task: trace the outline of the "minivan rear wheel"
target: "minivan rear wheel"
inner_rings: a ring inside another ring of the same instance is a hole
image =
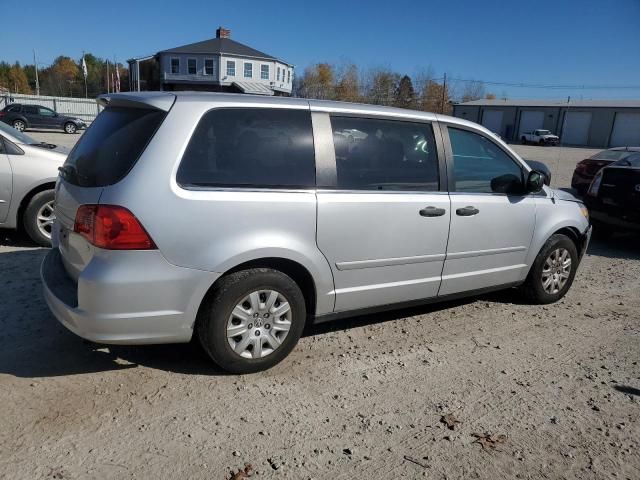
[[[280,271],[264,268],[255,268],[232,273],[222,278],[207,296],[199,312],[196,327],[198,337],[203,348],[219,367],[233,373],[249,373],[271,368],[285,358],[296,345],[303,331],[306,318],[306,310],[304,297],[298,285],[288,276]]]
[[[523,287],[523,291],[528,300],[533,303],[544,304],[556,302],[564,296],[571,286],[575,276],[579,260],[576,245],[570,238],[562,234],[554,234],[547,241],[536,258]]]

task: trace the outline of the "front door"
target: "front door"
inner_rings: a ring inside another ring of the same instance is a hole
[[[445,143],[453,174],[450,183],[451,195],[451,226],[440,296],[513,283],[525,279],[527,272],[526,257],[534,233],[536,210],[534,196],[523,194],[525,172],[522,165],[489,137],[472,130],[450,126],[444,130]]]
[[[409,122],[379,118],[332,115],[329,122],[328,114],[314,113],[314,135],[318,135],[318,128],[324,128],[330,157],[329,167],[335,174],[331,185],[320,185],[318,190],[317,239],[318,245],[330,264],[334,276],[335,310],[340,311],[391,304],[436,296],[440,285],[450,221],[450,200],[445,188],[440,189],[439,157],[432,125],[427,122]]]
[[[0,136],[0,223],[5,222],[6,220],[11,200],[12,192],[12,170],[10,162],[6,152],[4,141],[2,136]]]
[[[59,123],[59,118],[56,113],[52,110],[48,108],[44,107],[39,107],[39,115],[41,119],[42,126],[45,128],[49,128],[51,129],[60,127]]]

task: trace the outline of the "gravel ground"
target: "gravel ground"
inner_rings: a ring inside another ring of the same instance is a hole
[[[583,479],[640,478],[640,366],[640,251],[637,237],[616,235],[608,243],[592,242],[569,294],[561,302],[543,307],[526,305],[511,291],[456,302],[346,320],[310,328],[289,358],[270,371],[244,376],[223,375],[193,346],[104,347],[81,340],[59,326],[44,306],[37,269],[46,250],[33,248],[18,234],[3,234],[0,243],[0,478],[89,478],[230,478],[230,472],[251,463],[255,478],[329,479],[456,478],[578,478]],[[575,162],[591,152],[583,149],[564,149],[558,162],[556,148],[515,147],[527,158],[557,163],[553,173],[560,180],[569,178]]]

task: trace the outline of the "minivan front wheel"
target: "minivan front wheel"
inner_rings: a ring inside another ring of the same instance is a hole
[[[576,245],[570,238],[562,234],[555,234],[550,237],[541,250],[535,260],[523,288],[526,297],[534,303],[545,304],[554,302],[562,298],[568,291],[574,279],[579,260]]]
[[[303,331],[306,317],[306,310],[304,297],[298,285],[287,275],[277,270],[262,268],[257,268],[232,273],[221,279],[205,300],[199,313],[196,327],[198,337],[204,349],[221,368],[234,373],[250,373],[270,368],[285,358],[296,345]]]

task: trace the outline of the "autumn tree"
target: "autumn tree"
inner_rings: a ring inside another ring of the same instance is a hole
[[[3,61],[0,65],[0,86],[5,88],[14,93],[30,94],[32,91],[27,77],[21,65],[17,62],[15,64],[11,65]]]
[[[394,106],[401,108],[414,109],[416,106],[416,99],[415,92],[412,81],[410,77],[405,74],[400,80],[396,89],[395,93]]]
[[[337,75],[338,80],[335,89],[335,99],[337,100],[351,102],[359,102],[363,99],[360,90],[360,84],[358,68],[355,64],[348,64],[339,71]]]
[[[306,68],[300,82],[298,95],[305,98],[326,99],[333,99],[335,94],[335,74],[333,66],[327,63],[320,63]]]
[[[399,75],[396,73],[388,69],[375,69],[370,71],[367,79],[366,98],[367,103],[378,105],[390,106],[394,104],[396,90],[399,82]]]

